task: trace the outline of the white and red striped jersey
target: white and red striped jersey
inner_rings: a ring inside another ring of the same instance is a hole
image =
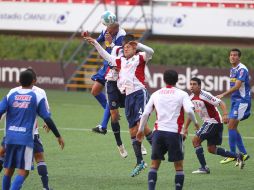
[[[204,122],[213,123],[221,123],[222,121],[221,115],[220,114],[217,108],[221,102],[221,100],[217,98],[210,93],[203,90],[202,89],[198,97],[193,94],[190,95],[191,101],[192,101],[194,105],[195,111],[200,117]]]
[[[106,60],[107,60],[110,66],[116,66],[119,71],[118,87],[121,92],[126,94],[127,95],[142,89],[145,89],[145,64],[151,59],[154,52],[153,49],[140,43],[137,44],[137,49],[142,50],[142,52],[140,52],[128,59],[124,57],[123,56],[119,58],[115,56],[111,55],[103,49],[97,41],[95,41],[94,44],[95,47],[98,51],[101,56]]]
[[[127,93],[125,94],[128,95],[136,91],[147,88],[145,86],[145,68],[146,62],[144,59],[144,52],[140,52],[135,55],[129,59],[127,59],[124,57],[122,57],[116,60],[117,67],[120,71],[119,73],[118,86],[119,90],[123,93]]]
[[[111,68],[109,67],[108,66],[108,70],[106,75],[105,78],[108,81],[117,81],[118,79],[119,72],[116,67]],[[121,46],[114,46],[111,52],[111,55],[117,57],[118,57],[118,58],[123,56],[123,47]]]
[[[184,111],[186,112],[190,112],[190,109],[193,113],[193,107],[194,107],[187,93],[175,87],[169,86],[164,87],[166,88],[162,88],[152,94],[149,101],[145,107],[144,114],[149,115],[155,108],[156,114],[156,119],[155,123],[154,130],[167,131],[177,133],[181,133],[183,128],[184,122]]]

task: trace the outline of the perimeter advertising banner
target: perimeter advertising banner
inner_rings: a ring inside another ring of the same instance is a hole
[[[230,88],[229,85],[229,69],[198,68],[184,67],[165,66],[151,65],[149,64],[145,71],[147,87],[150,93],[151,93],[166,85],[163,83],[163,72],[167,69],[172,69],[176,70],[179,74],[179,80],[177,84],[177,87],[183,90],[188,90],[189,84],[190,79],[195,76],[199,77],[202,81],[202,85],[204,90],[217,94],[221,93]],[[65,85],[60,66],[56,63],[42,62],[33,62],[11,61],[0,61],[0,88],[2,87],[11,88],[19,85],[18,83],[20,72],[30,66],[34,68],[37,74],[37,86],[48,89],[64,89]],[[66,74],[67,78],[75,71],[76,65],[70,65],[66,70]],[[252,93],[254,93],[254,71],[250,70]]]
[[[19,86],[19,80],[20,72],[24,71],[28,67],[32,67],[35,71],[37,75],[37,83],[36,85],[42,88],[49,89],[64,89],[65,85],[60,65],[56,63],[42,62],[36,62],[16,61],[0,61],[0,88],[12,88],[18,86]],[[66,68],[65,75],[70,78],[71,74],[75,71],[75,65],[71,65]]]
[[[229,37],[254,38],[254,13],[253,9],[219,8],[197,8],[175,7],[155,5],[152,10],[151,6],[144,6],[143,8],[146,18],[147,19],[141,19],[136,28],[142,29],[146,29],[146,23],[149,28],[153,22],[152,28],[153,34],[160,35],[172,35],[195,36]],[[100,17],[105,10],[103,5],[98,6],[92,14],[91,11],[96,4],[39,3],[13,3],[0,2],[0,30],[15,30],[34,31],[63,32],[75,32],[79,27],[88,15],[90,15],[90,17],[83,26],[83,30],[87,30],[90,32],[94,30],[98,33],[102,30],[103,27],[101,23],[96,29],[96,25],[100,22]],[[142,16],[142,10],[140,6],[136,6],[122,25],[122,27],[131,29]],[[118,6],[118,21],[122,22],[132,6]],[[114,12],[115,8],[111,5],[107,5],[107,9]]]

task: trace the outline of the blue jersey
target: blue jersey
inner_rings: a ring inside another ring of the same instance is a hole
[[[31,147],[35,146],[34,145],[33,141],[36,124],[36,118],[37,114],[44,119],[49,118],[50,114],[47,108],[45,100],[43,96],[39,93],[30,89],[14,89],[9,92],[3,99],[0,103],[0,116],[6,112],[6,116],[5,139],[5,144],[10,144],[25,145]]]
[[[239,90],[235,91],[231,94],[231,101],[233,102],[241,100],[242,101],[249,102],[251,101],[250,88],[249,75],[247,67],[241,63],[239,63],[237,67],[231,68],[230,73],[230,86],[231,88],[235,86],[236,80],[238,80],[242,81],[242,84]]]
[[[112,37],[112,43],[114,43],[114,45],[118,46],[122,46],[122,42],[124,37],[126,34],[125,30],[120,28],[119,29],[119,30],[117,34],[113,36]],[[98,74],[104,77],[105,77],[106,74],[109,66],[108,67],[108,62],[104,60],[103,62],[103,66],[102,67],[98,72]],[[106,41],[105,40],[106,29],[103,29],[99,37],[97,38],[97,42],[101,43]],[[106,47],[105,51],[106,50],[109,54],[111,54],[112,48],[113,47]]]

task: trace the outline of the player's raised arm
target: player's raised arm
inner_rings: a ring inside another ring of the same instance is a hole
[[[151,60],[154,53],[154,50],[152,48],[141,43],[137,43],[137,49],[142,51],[145,52],[144,58],[146,62],[150,60],[150,58]]]
[[[102,57],[104,59],[108,61],[110,66],[117,66],[116,61],[116,59],[117,57],[110,55],[107,51],[103,49],[101,45],[94,39],[90,37],[84,37],[85,40],[96,48],[98,52]]]

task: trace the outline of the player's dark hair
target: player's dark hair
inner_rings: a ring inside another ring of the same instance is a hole
[[[195,77],[191,78],[191,81],[194,81],[198,83],[198,86],[201,86],[201,80],[199,79],[200,78]]]
[[[122,42],[123,46],[127,43],[131,41],[134,41],[135,39],[134,35],[130,34],[128,34],[124,36]]]
[[[33,76],[32,72],[28,70],[26,70],[20,73],[19,81],[22,87],[27,87],[31,86],[34,79]]]
[[[238,52],[238,56],[241,57],[241,51],[239,49],[235,48],[234,48],[230,50],[229,55],[232,51],[237,52]]]
[[[166,70],[164,73],[164,74],[163,78],[165,83],[168,85],[175,85],[177,83],[178,79],[178,73],[174,70]]]
[[[32,67],[28,67],[27,70],[28,71],[30,71],[32,73],[34,81],[35,80],[37,80],[37,76],[35,71],[34,71]]]

